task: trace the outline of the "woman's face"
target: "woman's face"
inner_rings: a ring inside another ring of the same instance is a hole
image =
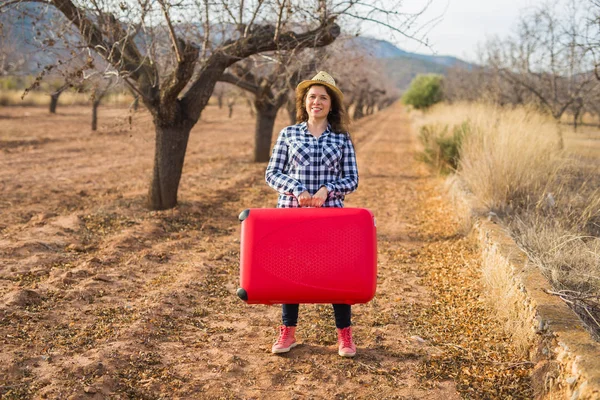
[[[315,85],[310,87],[307,93],[305,105],[309,118],[318,118],[316,119],[326,118],[328,114],[331,109],[331,99],[324,86]]]

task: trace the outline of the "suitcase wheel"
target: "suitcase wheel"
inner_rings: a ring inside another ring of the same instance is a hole
[[[248,208],[240,213],[238,218],[242,223],[249,215],[250,211]]]
[[[238,288],[236,293],[241,300],[246,301],[248,300],[248,296],[246,290],[242,288]]]

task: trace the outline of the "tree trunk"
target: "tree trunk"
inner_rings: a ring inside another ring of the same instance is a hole
[[[290,120],[290,125],[293,125],[297,123],[296,118],[296,106],[295,102],[289,100],[286,106],[286,109],[288,113]]]
[[[362,99],[359,99],[357,102],[355,107],[353,116],[353,120],[358,120],[364,117],[363,106],[364,108],[364,103]]]
[[[55,114],[59,97],[62,92],[56,92],[51,94],[51,99],[49,108],[49,112]]]
[[[62,93],[63,92],[71,86],[69,83],[65,83],[65,84],[50,94],[51,99],[49,108],[49,112],[55,114],[59,97]]]
[[[275,121],[277,114],[278,108],[268,102],[261,104],[255,104],[257,113],[256,122],[255,139],[254,162],[265,162],[270,160],[270,151],[273,132]]]
[[[574,102],[573,121],[574,119],[574,130],[576,131],[578,126],[578,122],[579,122],[583,123],[582,119],[583,115],[582,111],[583,107],[583,102],[582,98],[578,97]]]
[[[253,102],[249,99],[247,99],[247,103],[249,107],[249,110],[251,117],[254,117],[256,113],[255,106]]]
[[[100,104],[100,101],[94,101],[92,105],[92,116],[91,129],[92,131],[96,131],[97,129],[97,111]]]
[[[148,205],[151,210],[161,210],[173,208],[177,205],[177,196],[179,184],[182,173],[187,145],[192,125],[187,124],[183,124],[176,126],[162,126],[157,123],[155,126],[155,150],[153,176],[148,196]]]

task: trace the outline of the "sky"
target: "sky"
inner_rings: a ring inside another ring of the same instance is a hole
[[[520,14],[524,9],[538,6],[542,4],[544,0],[433,0],[425,12],[420,18],[421,23],[441,18],[438,23],[432,26],[427,36],[431,49],[414,41],[393,39],[387,31],[371,35],[391,42],[403,50],[417,53],[455,56],[466,61],[477,62],[476,51],[477,45],[485,42],[486,38],[496,35],[506,37],[515,29]],[[405,6],[402,10],[413,11],[423,6],[424,0],[405,0]]]

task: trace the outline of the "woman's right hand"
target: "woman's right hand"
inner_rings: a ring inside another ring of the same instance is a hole
[[[298,202],[301,207],[304,207],[311,206],[312,198],[308,191],[303,191],[297,198]]]

